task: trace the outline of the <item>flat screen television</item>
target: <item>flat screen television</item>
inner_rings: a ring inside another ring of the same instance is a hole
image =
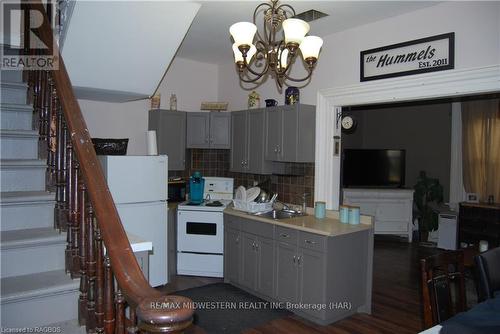
[[[405,150],[383,149],[343,149],[342,180],[343,188],[361,188],[365,187],[370,188],[402,188],[405,184]]]

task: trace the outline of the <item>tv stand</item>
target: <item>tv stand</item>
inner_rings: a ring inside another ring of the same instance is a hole
[[[403,235],[407,237],[408,242],[412,242],[412,235],[413,231],[412,224],[413,190],[409,189],[366,188],[343,188],[343,203],[347,205],[352,205],[359,206],[361,214],[370,215],[374,217],[375,226],[374,231],[375,234],[382,234]]]

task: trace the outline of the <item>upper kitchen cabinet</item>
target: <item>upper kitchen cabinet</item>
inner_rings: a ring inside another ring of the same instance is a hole
[[[265,160],[285,162],[315,162],[315,106],[300,104],[291,105],[265,108],[266,122],[266,129]]]
[[[261,174],[271,174],[272,168],[272,162],[264,159],[265,143],[265,109],[254,109],[248,110],[232,112],[231,121],[231,161],[230,170],[234,172]]]
[[[186,112],[181,111],[159,110],[149,110],[148,130],[156,130],[157,137],[158,153],[168,155],[169,160],[168,165],[169,170],[185,170],[186,140]]]
[[[187,136],[186,138],[187,148],[203,148],[226,149],[230,149],[230,136],[231,114],[226,112],[189,112],[187,115]]]

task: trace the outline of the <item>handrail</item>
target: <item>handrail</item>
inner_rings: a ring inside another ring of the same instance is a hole
[[[148,330],[155,332],[157,328],[180,321],[186,328],[191,322],[193,310],[187,303],[177,308],[173,302],[169,307],[155,302],[175,301],[176,296],[165,296],[149,285],[138,264],[122,224],[99,162],[96,155],[87,126],[73,91],[72,84],[53,34],[46,12],[41,0],[23,1],[26,8],[38,11],[44,15],[43,23],[38,29],[39,38],[51,49],[55,51],[59,68],[51,71],[52,77],[67,125],[68,130],[84,181],[100,230],[117,282],[128,304],[137,309],[137,314],[143,321],[147,322]],[[185,302],[186,298],[176,297]],[[155,308],[155,305],[162,308]]]

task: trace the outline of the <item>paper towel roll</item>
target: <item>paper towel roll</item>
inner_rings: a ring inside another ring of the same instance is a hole
[[[488,242],[487,240],[480,240],[479,245],[479,251],[482,252],[483,252],[487,251],[489,247]]]
[[[156,132],[155,130],[149,130],[151,131],[147,131],[147,149],[148,155],[158,155],[157,145],[157,141]]]

